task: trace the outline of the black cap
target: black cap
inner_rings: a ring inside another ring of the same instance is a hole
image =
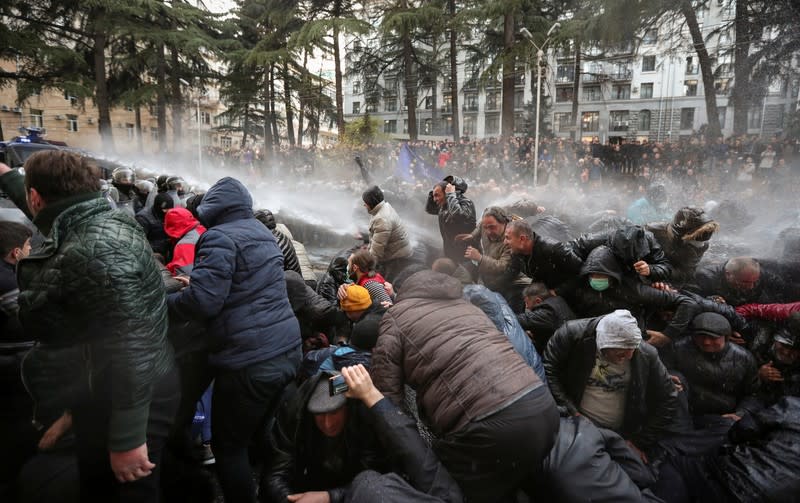
[[[731,325],[725,317],[717,313],[706,312],[696,315],[690,325],[693,335],[697,335],[715,337],[729,337],[732,333]]]

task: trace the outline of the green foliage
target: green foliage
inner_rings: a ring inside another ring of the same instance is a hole
[[[368,113],[345,124],[345,131],[342,140],[344,144],[354,147],[363,146],[386,138],[380,131],[380,125],[378,120],[370,117]]]

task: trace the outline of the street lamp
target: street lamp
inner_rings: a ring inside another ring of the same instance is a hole
[[[536,64],[537,70],[537,85],[535,131],[534,152],[534,172],[533,185],[537,187],[538,175],[538,148],[539,136],[540,114],[541,84],[541,62],[544,55],[544,50],[551,39],[550,37],[555,30],[560,27],[560,23],[555,22],[547,32],[545,41],[540,47],[535,43],[533,35],[528,29],[523,27],[520,32],[531,44],[537,51],[537,60]]]
[[[199,91],[196,95],[197,128],[198,146],[198,173],[202,175],[203,170],[202,163],[202,148],[201,127],[200,104],[200,95]],[[185,86],[191,88],[191,84],[182,78],[179,78],[179,82]]]

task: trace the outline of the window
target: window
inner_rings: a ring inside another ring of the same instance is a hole
[[[525,117],[523,113],[514,113],[514,133],[529,133],[529,124]]]
[[[408,134],[408,121],[406,118],[403,122],[403,134]]]
[[[601,87],[599,86],[587,86],[583,88],[584,93],[583,94],[583,101],[598,101],[602,100]]]
[[[698,82],[697,80],[686,80],[684,83],[685,96],[697,96],[697,92]]]
[[[357,101],[356,101],[352,103],[352,114],[356,115],[360,114],[361,103]]]
[[[720,46],[725,46],[730,44],[731,42],[731,30],[729,29],[725,29],[720,32],[719,37],[719,42],[718,42]]]
[[[463,134],[469,136],[474,136],[476,133],[476,116],[465,116],[464,119]]]
[[[127,139],[131,140],[134,139],[135,133],[135,128],[134,124],[130,123],[126,123],[125,126]]]
[[[210,113],[201,110],[200,114],[201,124],[208,125],[212,122],[211,121]]]
[[[651,72],[655,71],[656,61],[656,55],[651,55],[649,56],[643,56],[642,61],[642,72]]]
[[[397,89],[397,82],[398,82],[396,78],[386,78],[384,81],[384,87],[387,93],[389,94],[396,93]]]
[[[556,89],[556,102],[572,102],[574,97],[574,88],[570,87],[561,87]]]
[[[385,103],[384,110],[388,112],[392,112],[397,111],[397,99],[396,97],[392,97],[390,98],[386,98]]]
[[[658,30],[654,28],[652,29],[647,29],[644,34],[642,40],[643,45],[651,45],[657,43],[657,38]]]
[[[30,109],[30,119],[29,121],[32,127],[43,127],[43,110],[39,109]]]
[[[160,140],[159,139],[159,129],[156,127],[152,127],[150,128],[151,140],[156,141]]]
[[[501,98],[501,92],[491,92],[486,94],[486,110],[497,110],[500,108]]]
[[[64,93],[64,99],[70,102],[70,106],[77,106],[78,102],[78,98],[69,94],[66,90]]]
[[[720,127],[724,129],[725,125],[727,108],[723,106],[720,106],[717,108]]]
[[[698,74],[699,64],[694,62],[694,57],[691,56],[686,58],[686,69],[685,73],[688,75],[694,75]]]
[[[73,114],[69,114],[65,117],[67,117],[67,130],[71,132],[77,132],[78,130],[78,116]]]
[[[354,95],[360,95],[362,92],[362,88],[361,81],[357,80],[353,82],[353,89],[352,91]]]
[[[575,69],[573,65],[558,65],[556,72],[556,84],[570,83],[574,82]]]
[[[624,111],[610,111],[610,131],[626,131],[629,126],[630,112],[626,110]]]
[[[422,126],[422,133],[420,134],[427,135],[432,135],[433,133],[433,122],[431,118],[426,118],[423,123]]]
[[[644,131],[649,131],[651,127],[651,110],[641,110],[639,113],[639,130]]]
[[[582,119],[581,130],[587,132],[595,132],[599,131],[599,112],[584,112],[582,115]]]
[[[378,109],[377,103],[367,103],[365,108],[367,113],[376,113]]]
[[[715,88],[716,94],[721,95],[728,95],[730,88],[730,80],[732,79],[727,78],[715,79]]]
[[[478,93],[469,93],[464,95],[464,103],[463,110],[469,112],[478,112]]]
[[[221,146],[224,148],[231,148],[232,144],[232,138],[228,136],[225,136],[221,138]]]
[[[688,130],[693,129],[694,125],[694,118],[695,108],[681,108],[680,127],[681,130]]]
[[[642,83],[640,89],[640,97],[643,99],[649,99],[653,97],[653,83]]]
[[[134,110],[132,105],[126,105],[126,111],[131,112],[135,111]]]
[[[748,117],[748,129],[760,129],[762,122],[762,106],[754,106],[749,110]]]
[[[568,132],[572,130],[573,123],[571,111],[564,113],[554,113],[554,130],[559,133],[564,132]]]
[[[619,100],[625,100],[630,99],[630,95],[631,87],[630,85],[614,85],[612,88],[612,99]]]
[[[485,135],[495,135],[499,133],[500,119],[498,115],[492,115],[490,116],[486,116],[485,123]]]
[[[452,113],[452,96],[448,94],[443,97],[444,104],[441,111],[444,113]]]
[[[395,120],[384,120],[384,130],[383,132],[387,134],[392,134],[396,133],[397,129],[397,121]]]
[[[425,110],[432,110],[433,108],[434,99],[432,96],[428,96],[426,97],[425,98]]]
[[[514,93],[514,108],[516,109],[520,109],[524,108],[525,104],[524,95],[524,90],[520,89],[516,89]]]

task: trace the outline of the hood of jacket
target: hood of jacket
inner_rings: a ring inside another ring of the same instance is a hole
[[[462,298],[462,287],[461,282],[454,277],[430,270],[424,270],[414,274],[403,282],[401,290],[398,294],[398,302],[408,298],[451,299]]]
[[[165,232],[170,238],[179,239],[200,224],[194,217],[188,209],[178,207],[180,208],[173,208],[167,211],[164,222],[164,228]]]
[[[636,262],[651,254],[651,246],[650,242],[647,238],[647,232],[643,227],[634,225],[621,228],[614,231],[609,240],[609,245],[616,256],[625,264]]]
[[[462,194],[466,192],[468,188],[467,182],[463,179],[457,176],[450,175],[443,180],[455,186],[456,191],[462,193]]]
[[[229,177],[225,177],[213,185],[207,192],[197,210],[200,222],[209,227],[228,222],[253,217],[252,198],[245,186],[239,180]]]
[[[581,276],[587,276],[591,274],[603,274],[608,275],[614,279],[619,284],[622,278],[622,270],[614,254],[609,247],[602,245],[591,251],[584,262],[580,272]]]

